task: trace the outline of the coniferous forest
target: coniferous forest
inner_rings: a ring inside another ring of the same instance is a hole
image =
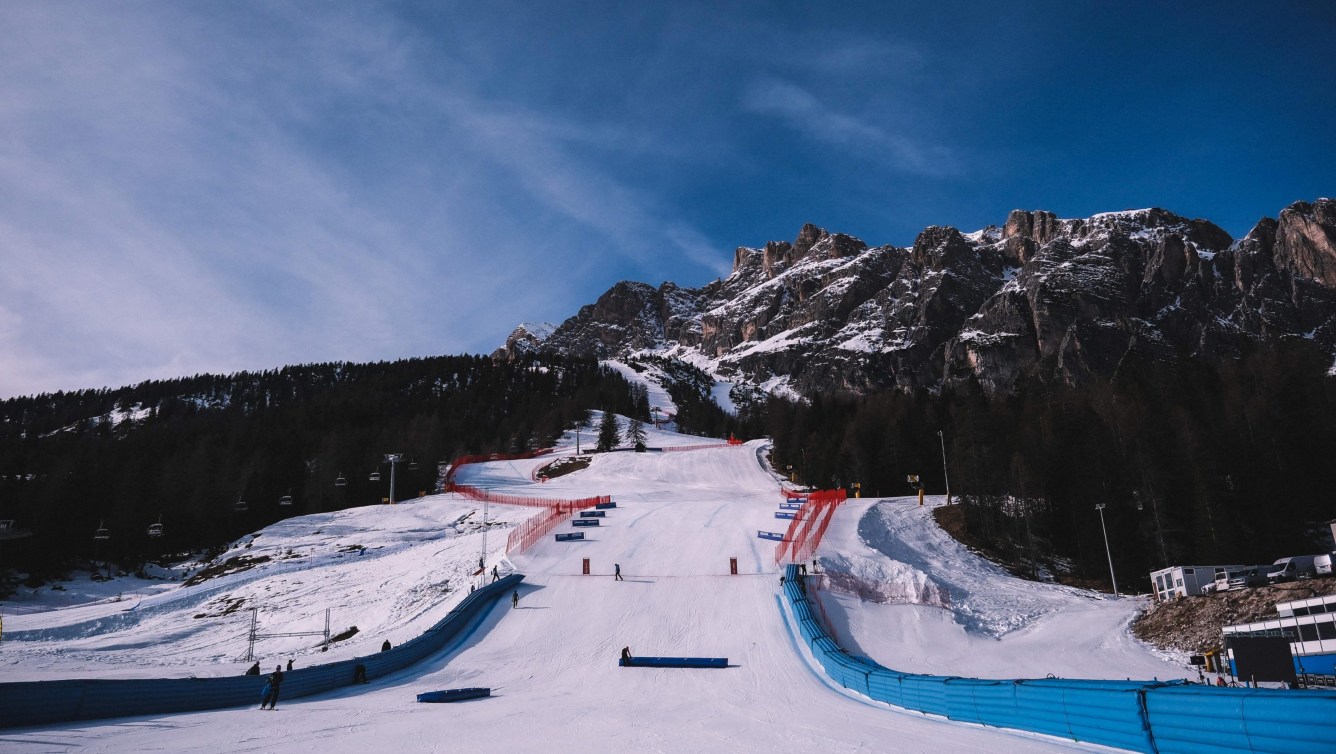
[[[289,367],[277,370],[148,382],[133,387],[49,394],[0,401],[0,520],[9,519],[33,536],[0,542],[0,563],[39,573],[64,568],[77,559],[107,559],[124,564],[212,547],[286,517],[376,503],[389,495],[390,468],[383,455],[401,452],[404,462],[396,464],[396,500],[433,491],[440,463],[465,453],[515,452],[547,445],[592,408],[646,416],[643,396],[618,374],[589,360],[537,357],[504,363],[473,355],[366,364],[331,363]],[[149,526],[161,522],[163,536],[148,537]],[[93,538],[97,529],[107,529],[107,540]]]
[[[1024,572],[1066,567],[1073,578],[1108,583],[1108,567],[1097,504],[1102,504],[1119,587],[1147,592],[1149,571],[1179,564],[1267,564],[1282,556],[1325,552],[1332,546],[1327,522],[1335,518],[1336,382],[1327,375],[1329,356],[1304,339],[1289,339],[1255,346],[1238,357],[1213,363],[1185,360],[1175,364],[1129,358],[1112,380],[1072,387],[1031,379],[1008,395],[987,397],[972,384],[933,393],[886,393],[855,398],[814,398],[806,405],[772,400],[759,420],[761,432],[775,437],[775,465],[818,487],[860,484],[864,496],[913,495],[906,475],[918,473],[930,494],[944,493],[943,444],[951,491],[969,537]]]
[[[906,475],[917,474],[932,495],[951,489],[964,534],[1021,571],[1060,570],[1073,579],[1107,583],[1108,568],[1096,505],[1102,505],[1120,586],[1145,591],[1147,572],[1171,564],[1267,563],[1283,555],[1319,552],[1328,546],[1326,521],[1336,517],[1330,491],[1336,479],[1336,402],[1326,354],[1301,338],[1256,345],[1230,360],[1166,362],[1128,358],[1112,379],[1074,386],[1031,378],[1008,394],[989,396],[969,382],[938,391],[888,392],[859,396],[812,396],[802,403],[773,397],[738,402],[740,416],[729,416],[710,403],[693,367],[657,364],[672,374],[682,430],[712,436],[773,437],[775,468],[815,487],[860,487],[864,497],[914,494]],[[487,357],[455,356],[370,364],[320,364],[225,376],[203,375],[112,390],[92,390],[13,399],[0,403],[0,516],[34,532],[30,538],[0,541],[0,564],[44,573],[90,558],[128,563],[214,547],[285,517],[376,503],[389,495],[386,453],[398,453],[396,499],[434,490],[440,463],[464,453],[513,452],[546,446],[578,420],[587,423],[590,408],[650,419],[645,392],[595,361],[544,356],[499,362]],[[150,539],[147,527],[159,521],[165,535]],[[97,528],[107,528],[110,539],[94,540]]]

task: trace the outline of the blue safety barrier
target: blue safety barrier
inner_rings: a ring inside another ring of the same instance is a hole
[[[579,516],[583,518],[601,518],[606,517],[606,511],[598,510],[591,511],[580,511]]]
[[[796,515],[796,512],[786,511],[778,511],[773,515],[778,519],[794,519]]]
[[[865,658],[850,656],[831,639],[814,613],[795,564],[786,567],[783,591],[799,635],[823,670],[835,682],[878,701],[963,722],[1024,730],[1134,751],[1167,754],[1211,752],[1336,752],[1336,691],[1324,689],[1295,690],[1219,688],[1182,682],[1081,680],[1073,679],[992,680],[903,673],[885,668]]]
[[[578,518],[571,520],[571,525],[579,527],[583,527],[600,526],[600,519]]]
[[[661,657],[645,657],[637,656],[629,659],[625,658],[619,658],[619,665],[623,667],[652,667],[675,668],[727,668],[727,658]]]
[[[801,508],[802,504],[801,502],[793,501],[794,502],[787,501],[782,503],[778,506],[782,509],[797,510]]]
[[[595,505],[595,509],[602,510],[613,509],[617,508],[617,502],[608,502],[606,503],[599,503]]]
[[[570,541],[584,540],[585,538],[584,532],[569,532],[567,533],[559,533],[555,534],[555,540],[559,542]]]
[[[0,727],[35,726],[69,721],[140,715],[162,714],[256,705],[268,673],[256,676],[147,679],[80,679],[0,683]],[[457,637],[472,630],[478,617],[499,597],[510,592],[523,580],[522,574],[511,574],[468,595],[443,618],[424,633],[388,651],[337,662],[285,671],[279,702],[351,685],[358,679],[374,679],[408,667],[439,652]]]
[[[426,692],[417,695],[417,701],[421,703],[446,703],[486,697],[490,696],[491,688],[461,688],[438,691]]]
[[[783,541],[784,534],[779,532],[771,532],[762,530],[758,530],[757,537],[764,539],[778,541]]]

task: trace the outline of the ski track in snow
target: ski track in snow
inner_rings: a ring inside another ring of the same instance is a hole
[[[459,470],[459,481],[510,494],[571,498],[610,493],[619,505],[583,542],[557,543],[549,536],[513,560],[524,575],[518,610],[505,599],[480,617],[478,631],[414,668],[356,687],[279,703],[276,714],[237,709],[65,724],[0,732],[5,751],[430,751],[678,752],[1047,751],[1099,748],[1034,735],[963,725],[901,711],[834,687],[816,668],[784,619],[772,542],[757,539],[756,531],[778,529],[779,479],[762,465],[764,443],[675,453],[610,453],[593,456],[591,467],[538,485],[529,476],[552,457],[471,465]],[[335,633],[355,624],[360,632],[321,654],[318,636],[264,639],[255,646],[263,666],[295,658],[297,667],[373,653],[385,638],[400,644],[435,623],[468,591],[482,546],[482,504],[450,494],[293,518],[238,541],[226,555],[270,556],[270,562],[194,587],[156,583],[157,593],[138,599],[7,615],[0,660],[6,680],[242,674],[251,606],[258,606],[261,632],[323,631],[326,607]],[[926,511],[903,500],[854,500],[839,509],[817,557],[835,588],[821,600],[837,638],[848,648],[898,670],[1003,677],[1057,675],[1166,677],[1183,670],[1131,639],[1125,627],[1139,602],[1017,580],[966,551],[933,525]],[[729,657],[726,670],[622,669],[615,662],[623,645],[640,654]],[[512,569],[504,553],[508,528],[541,510],[489,504],[488,562]],[[491,686],[493,697],[454,705],[417,705],[417,692],[464,686]],[[702,439],[649,429],[651,447],[695,445]],[[612,580],[613,563],[620,563],[626,581]],[[741,575],[727,575],[734,556]],[[587,556],[593,575],[581,574]]]

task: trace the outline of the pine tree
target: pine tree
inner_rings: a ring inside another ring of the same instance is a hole
[[[620,433],[617,417],[614,412],[605,410],[600,423],[596,448],[600,452],[607,452],[617,447]]]
[[[647,439],[647,435],[642,421],[638,418],[632,417],[629,421],[625,436],[627,443],[633,446],[638,452],[643,451]]]

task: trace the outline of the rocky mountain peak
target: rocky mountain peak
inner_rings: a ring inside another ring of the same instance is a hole
[[[1286,336],[1310,338],[1336,355],[1336,201],[1321,199],[1289,205],[1276,220],[1264,219],[1239,244],[1215,224],[1153,207],[1064,220],[1047,211],[1012,210],[1002,227],[965,234],[949,226],[925,227],[908,250],[890,245],[870,248],[857,238],[805,224],[793,240],[736,249],[733,274],[698,290],[623,281],[559,326],[539,348],[604,357],[651,351],[689,360],[725,378],[799,393],[933,387],[974,380],[990,391],[1006,391],[1024,374],[1067,382],[1109,378],[1130,352],[1155,360],[1227,358],[1247,341]]]
[[[1298,276],[1311,279],[1328,288],[1336,288],[1336,199],[1319,199],[1316,203],[1296,202],[1282,211],[1277,225],[1274,249],[1276,265]]]

